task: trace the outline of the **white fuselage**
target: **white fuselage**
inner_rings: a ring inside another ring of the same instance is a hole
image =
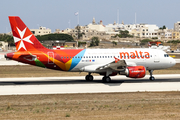
[[[139,49],[135,48],[133,49],[86,49],[86,50],[83,56],[76,56],[82,58],[75,68],[74,66],[74,68],[70,71],[82,71],[82,68],[86,68],[85,72],[99,72],[95,70],[97,67],[105,65],[115,61],[115,57],[116,58],[120,60],[125,60],[128,67],[129,66],[142,66],[146,67],[146,70],[152,70],[163,69],[168,68],[176,64],[175,60],[167,55],[164,51],[155,49]]]

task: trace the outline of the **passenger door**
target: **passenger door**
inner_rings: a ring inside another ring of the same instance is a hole
[[[155,51],[154,54],[154,63],[159,63],[160,61],[158,51]]]
[[[48,52],[48,57],[49,55],[48,60],[48,64],[54,64],[54,53],[52,52]]]

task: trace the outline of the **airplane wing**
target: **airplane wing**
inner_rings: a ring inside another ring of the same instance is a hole
[[[127,68],[125,67],[131,66],[135,66],[137,65],[133,62],[127,62],[124,60],[117,60],[119,61],[114,61],[110,63],[106,64],[104,64],[98,65],[100,64],[96,65],[92,65],[86,66],[80,69],[80,71],[91,72],[98,71],[99,72],[103,72],[109,70],[109,69],[113,71],[119,71],[117,72],[123,71]]]
[[[110,69],[114,71],[124,71],[124,70],[126,67],[127,66],[125,60],[118,60],[120,61],[115,62],[117,61],[110,62],[112,63],[104,64],[92,65],[86,66],[80,69],[80,71],[89,72],[100,71],[98,72],[107,71],[105,70]]]
[[[97,68],[96,69],[96,70],[100,70],[111,69],[115,71],[124,71],[124,69],[125,69],[127,65],[125,60],[120,60],[116,62],[114,61],[108,64],[101,66]]]

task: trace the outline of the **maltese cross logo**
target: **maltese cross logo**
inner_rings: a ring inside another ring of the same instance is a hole
[[[19,31],[20,38],[18,38],[14,36],[13,35],[15,43],[19,42],[20,40],[20,43],[18,49],[19,51],[20,48],[24,48],[27,52],[27,50],[25,46],[24,41],[28,42],[29,43],[33,44],[33,42],[31,42],[30,38],[32,35],[32,34],[24,38],[24,37],[27,27],[23,30],[22,31],[18,29],[20,28],[17,27],[18,33]]]

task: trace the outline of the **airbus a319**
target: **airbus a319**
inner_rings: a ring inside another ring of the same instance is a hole
[[[129,49],[66,49],[54,50],[45,48],[32,33],[29,29],[24,23],[18,16],[9,16],[9,19],[16,48],[17,52],[8,53],[4,56],[7,58],[20,62],[36,66],[63,71],[80,72],[86,72],[89,74],[84,78],[88,81],[92,81],[93,77],[90,73],[97,73],[103,76],[102,79],[103,82],[110,82],[111,80],[110,76],[120,75],[124,75],[131,78],[143,78],[146,74],[147,69],[150,73],[150,80],[156,80],[153,76],[153,70],[165,69],[174,66],[176,63],[174,59],[168,56],[168,54],[161,50],[153,49],[135,48]]]

